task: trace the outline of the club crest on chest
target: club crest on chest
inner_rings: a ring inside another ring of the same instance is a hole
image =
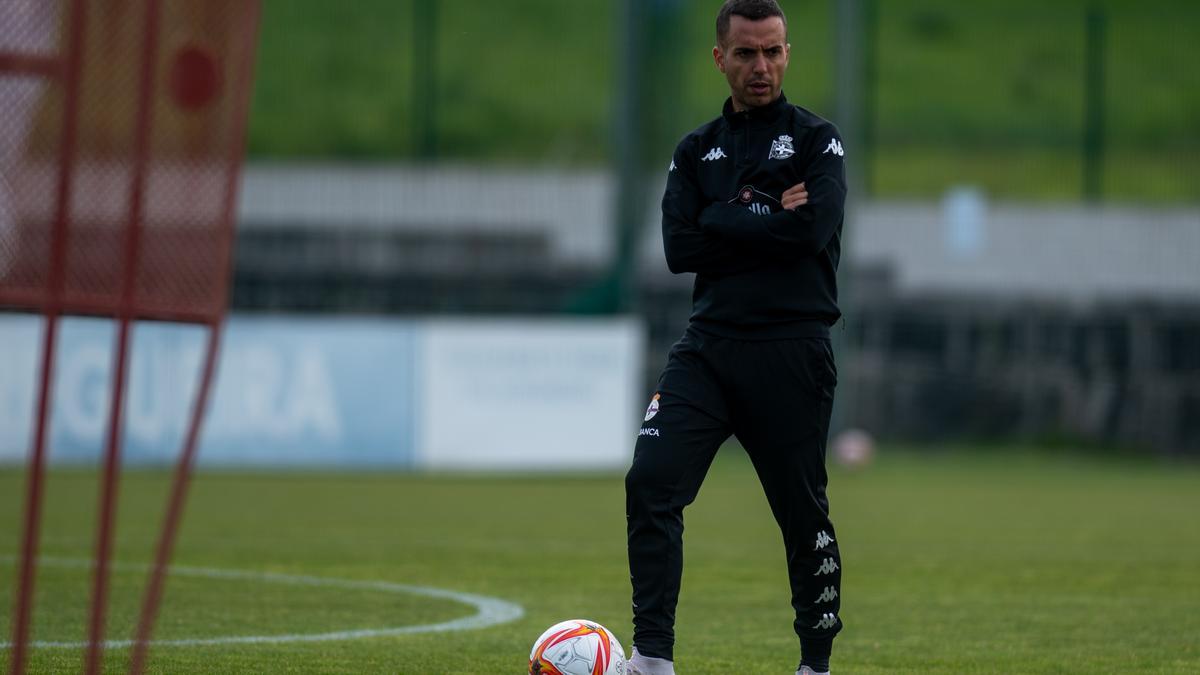
[[[769,154],[768,159],[772,159],[781,160],[789,158],[794,154],[793,138],[791,136],[784,134],[773,140]]]

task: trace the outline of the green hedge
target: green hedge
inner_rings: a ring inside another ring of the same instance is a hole
[[[616,0],[505,0],[423,0],[421,7],[437,6],[431,63],[436,84],[431,91],[414,92],[414,0],[359,0],[337,4],[321,0],[265,0],[250,143],[251,154],[257,158],[403,160],[415,157],[414,98],[428,99],[434,105],[438,157],[470,162],[598,164],[609,162],[622,44]],[[868,177],[871,190],[884,196],[935,195],[954,182],[972,182],[1001,197],[1062,199],[1079,196],[1084,109],[1084,26],[1089,0],[1059,0],[1049,6],[1030,0],[874,0],[875,29],[862,42],[874,49]],[[1168,0],[1139,4],[1110,0],[1100,3],[1108,14],[1105,114],[1105,195],[1114,199],[1200,201],[1200,89],[1200,47],[1200,3]],[[673,92],[673,106],[650,111],[675,138],[715,115],[727,91],[710,58],[715,3],[660,0],[660,6],[677,8],[679,19],[648,38],[643,57],[651,86]],[[832,117],[832,19],[830,2],[785,2],[793,50],[786,88],[792,100]],[[654,154],[669,152],[670,140],[652,141]],[[663,73],[662,63],[678,63],[676,76]]]

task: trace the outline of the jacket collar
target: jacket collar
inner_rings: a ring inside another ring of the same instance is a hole
[[[723,108],[722,115],[731,126],[736,128],[751,122],[761,124],[774,122],[788,106],[787,98],[781,90],[780,96],[767,105],[738,112],[734,111],[731,97],[726,99]]]

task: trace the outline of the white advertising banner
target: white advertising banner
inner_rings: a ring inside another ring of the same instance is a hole
[[[203,466],[228,466],[549,470],[619,469],[629,464],[639,416],[643,339],[641,323],[631,319],[529,319],[421,320],[338,317],[238,316],[229,320],[197,460]],[[134,331],[122,458],[128,465],[166,465],[177,458],[198,378],[204,333],[195,327],[141,322]],[[109,412],[115,330],[110,320],[72,318],[64,321],[55,367],[49,457],[52,463],[94,464],[101,455]],[[40,317],[0,314],[0,465],[23,463],[31,444],[42,331]]]
[[[640,382],[644,347],[642,325],[634,320],[522,320],[502,321],[427,321],[421,329],[418,350],[416,464],[432,469],[618,469],[628,465],[640,419],[638,415],[642,394]]]

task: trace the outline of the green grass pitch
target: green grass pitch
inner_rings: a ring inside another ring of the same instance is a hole
[[[1120,460],[1054,456],[1007,448],[977,452],[948,448],[929,454],[887,447],[873,467],[857,474],[833,469],[830,492],[845,566],[843,616],[848,626],[835,645],[835,673],[1200,673],[1200,468]],[[608,625],[629,648],[629,593],[624,545],[623,488],[620,476],[453,476],[397,474],[239,473],[204,472],[197,476],[175,559],[184,566],[416,584],[499,597],[525,606],[525,618],[475,631],[311,643],[159,647],[150,654],[154,673],[521,673],[532,640],[548,625],[565,618],[588,617]],[[791,673],[797,661],[780,539],[754,475],[739,449],[723,450],[687,519],[685,576],[678,616],[677,665],[680,673]],[[164,639],[317,633],[435,623],[470,614],[472,609],[453,602],[359,589],[288,585],[249,579],[174,576],[155,636]],[[42,551],[59,559],[90,556],[96,475],[86,471],[55,471],[49,484]],[[35,638],[48,641],[79,641],[85,634],[87,569],[60,564],[40,570]],[[126,563],[149,559],[169,477],[161,472],[130,472],[123,477],[116,557]],[[120,567],[113,578],[110,638],[129,638],[144,574]],[[0,556],[16,553],[23,473],[11,467],[0,472]],[[76,672],[82,660],[78,649],[39,649],[33,655],[31,672]],[[0,559],[0,641],[9,639],[15,566],[10,557]],[[123,672],[128,649],[108,652],[108,671]]]

